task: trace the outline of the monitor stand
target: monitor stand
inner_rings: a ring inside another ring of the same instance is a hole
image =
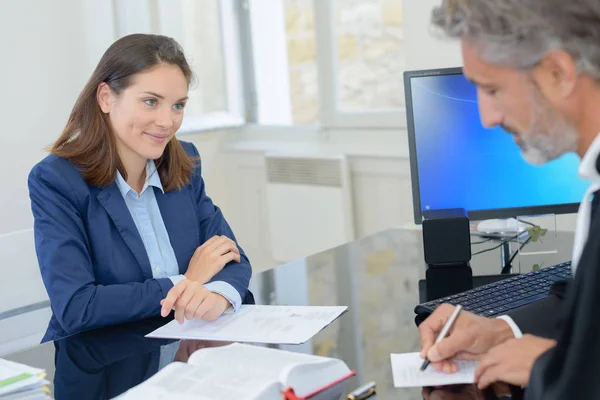
[[[511,257],[510,239],[512,239],[517,235],[523,234],[528,230],[528,225],[519,221],[515,218],[510,218],[506,219],[492,219],[479,222],[475,231],[472,231],[472,235],[498,240],[505,240],[501,248],[501,268],[504,268]]]

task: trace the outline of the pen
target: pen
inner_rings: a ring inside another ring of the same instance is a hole
[[[458,316],[462,308],[462,305],[457,305],[455,309],[437,337],[435,344],[437,344],[443,339],[444,339],[448,332],[450,330]],[[423,363],[418,372],[424,372],[427,367],[430,363],[429,359],[426,357]]]
[[[366,399],[375,394],[376,383],[374,381],[366,384],[356,389],[346,396],[348,400],[362,400]]]

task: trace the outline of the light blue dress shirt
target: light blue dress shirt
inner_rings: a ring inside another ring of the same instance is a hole
[[[146,166],[146,181],[140,195],[130,187],[119,172],[117,172],[117,184],[141,237],[151,265],[153,278],[169,278],[175,285],[184,279],[184,275],[179,274],[179,270],[175,254],[170,241],[152,186],[164,192],[160,178],[153,160],[149,160]],[[209,291],[220,294],[232,304],[234,312],[238,310],[241,304],[241,296],[229,283],[221,281],[213,281],[204,285]]]

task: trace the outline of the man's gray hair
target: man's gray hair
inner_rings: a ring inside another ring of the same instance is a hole
[[[432,23],[450,37],[467,39],[477,47],[482,58],[489,62],[519,68],[529,68],[535,65],[550,51],[560,49],[566,51],[575,59],[579,72],[587,74],[600,82],[600,0],[442,0],[442,4],[434,9],[432,16]]]

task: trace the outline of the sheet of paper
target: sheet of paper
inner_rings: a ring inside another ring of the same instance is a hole
[[[207,340],[279,344],[300,344],[306,342],[341,315],[348,308],[344,306],[327,307],[321,306],[284,306],[262,305],[242,305],[239,311],[233,314],[225,314],[215,321],[209,322],[198,320],[185,321],[182,325],[174,320],[146,336],[156,338]]]
[[[44,370],[17,363],[7,360],[0,359],[0,395],[4,395],[19,390],[23,390],[30,387],[42,386],[49,383],[42,378],[45,377]]]
[[[393,373],[394,387],[415,387],[438,386],[454,384],[466,384],[474,382],[474,373],[478,363],[477,361],[472,361],[456,360],[459,368],[458,372],[451,374],[436,371],[430,366],[422,373],[417,373],[423,362],[423,360],[417,352],[413,353],[397,354],[391,354],[391,360]]]

